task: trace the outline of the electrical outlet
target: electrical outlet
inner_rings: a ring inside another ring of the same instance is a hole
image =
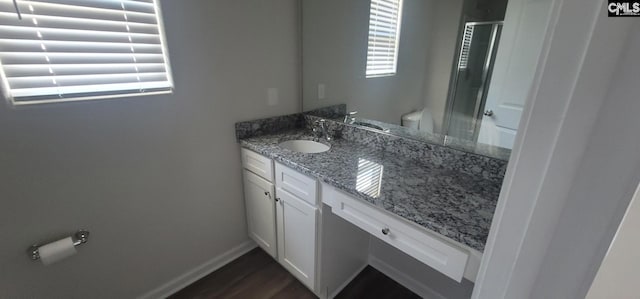
[[[318,99],[321,100],[325,99],[325,84],[318,84],[318,91],[317,89],[318,95]]]
[[[278,89],[276,88],[268,88],[267,91],[267,105],[272,106],[274,106],[278,105],[279,101]]]

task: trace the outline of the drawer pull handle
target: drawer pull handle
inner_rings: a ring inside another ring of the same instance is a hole
[[[390,229],[388,228],[384,228],[383,227],[382,232],[384,235],[388,235],[390,231]]]

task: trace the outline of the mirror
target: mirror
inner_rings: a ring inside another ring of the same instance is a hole
[[[366,128],[477,152],[477,147],[484,147],[484,154],[507,158],[514,141],[525,99],[532,83],[547,24],[551,1],[524,0],[302,0],[303,92],[303,110],[307,111],[339,104],[346,104],[346,111],[358,111],[356,115],[340,116],[335,119]]]

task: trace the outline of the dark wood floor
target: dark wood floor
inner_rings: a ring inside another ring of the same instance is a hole
[[[214,272],[169,297],[174,299],[183,298],[236,298],[249,299],[258,298],[263,299],[274,298],[315,298],[317,297],[267,254],[260,249],[256,248]],[[336,298],[399,298],[421,298],[370,266],[367,266]]]

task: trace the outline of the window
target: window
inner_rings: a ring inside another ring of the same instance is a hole
[[[396,74],[397,65],[402,9],[402,0],[371,0],[370,11],[367,55],[366,74],[367,78],[383,76],[390,76]]]
[[[107,98],[171,92],[173,87],[158,4],[153,0],[50,0],[46,1],[36,0],[0,0],[0,61],[3,93],[16,105]]]

